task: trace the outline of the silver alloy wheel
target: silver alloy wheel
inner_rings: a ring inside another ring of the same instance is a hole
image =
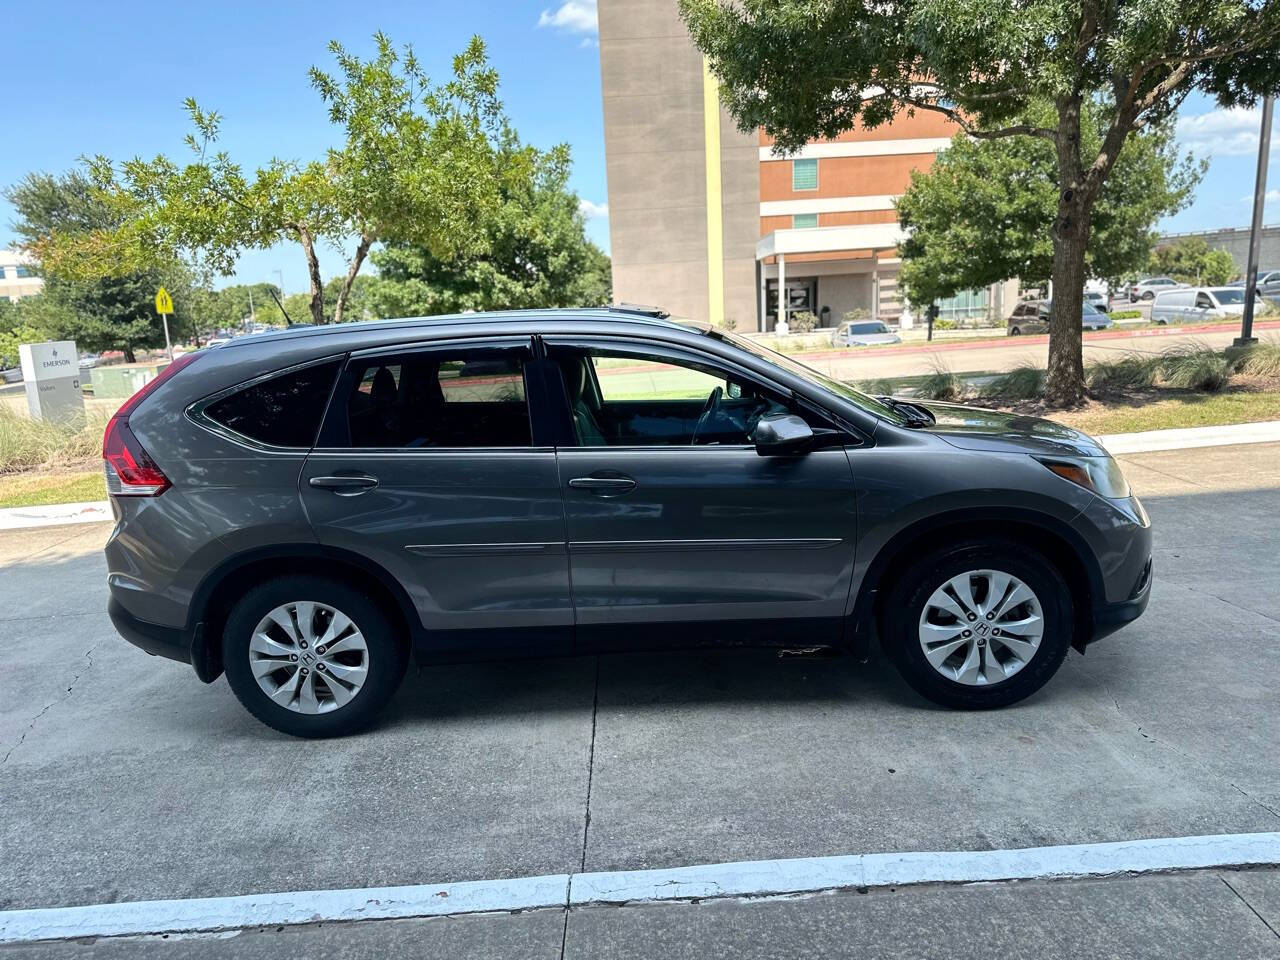
[[[989,685],[1009,679],[1032,660],[1039,648],[1044,630],[1043,612],[1036,594],[1024,583],[1006,572],[985,569],[965,572],[950,579],[936,589],[925,604],[919,623],[919,640],[926,659],[941,674],[951,680],[968,685]]]
[[[359,693],[368,675],[369,654],[365,639],[351,619],[334,607],[318,602],[298,601],[278,606],[263,617],[255,629],[249,645],[250,668],[261,689],[277,704],[293,711],[308,714],[327,713],[344,707]]]

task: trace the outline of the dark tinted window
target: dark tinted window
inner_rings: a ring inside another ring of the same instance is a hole
[[[530,421],[526,402],[524,372],[525,349],[492,347],[432,351],[351,360],[342,395],[334,401],[345,414],[345,424],[339,424],[334,444],[365,448],[440,448],[527,447],[532,445]]]
[[[306,367],[265,380],[238,391],[208,406],[204,412],[210,419],[250,439],[273,446],[310,448],[314,443],[339,364],[338,360]]]

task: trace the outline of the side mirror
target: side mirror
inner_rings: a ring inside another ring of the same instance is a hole
[[[762,456],[797,454],[805,452],[814,439],[812,428],[800,417],[791,413],[760,418],[751,438],[755,445],[757,453]]]

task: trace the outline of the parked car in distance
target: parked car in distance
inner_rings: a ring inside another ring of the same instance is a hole
[[[1084,295],[1087,303],[1091,304],[1094,308],[1100,312],[1105,313],[1109,312],[1109,298],[1106,293],[1099,291],[1086,291]]]
[[[842,347],[901,343],[901,337],[890,330],[882,321],[849,321],[843,323],[834,330],[831,340],[833,346]]]
[[[78,365],[80,369],[90,369],[96,366],[98,358],[95,354],[84,354],[79,357]]]
[[[1150,321],[1159,324],[1186,322],[1242,315],[1245,302],[1245,291],[1243,287],[1229,286],[1213,287],[1188,287],[1160,293],[1152,304]],[[1260,292],[1256,294],[1258,302],[1263,299]]]
[[[514,312],[295,328],[248,337],[179,357],[122,406],[105,428],[103,466],[116,523],[105,548],[112,620],[123,637],[150,653],[189,663],[206,683],[224,673],[242,705],[270,727],[303,737],[343,734],[369,723],[398,687],[409,662],[754,644],[829,646],[865,655],[873,636],[918,693],[954,708],[995,708],[1026,698],[1049,680],[1068,653],[1120,628],[1144,612],[1151,589],[1151,529],[1116,462],[1090,436],[1047,420],[956,405],[872,397],[736,334],[635,311],[603,308]]]
[[[1052,309],[1052,300],[1030,300],[1019,303],[1007,322],[1007,335],[1014,336],[1031,333],[1048,333]],[[1114,322],[1107,314],[1100,311],[1087,298],[1082,305],[1081,323],[1084,330],[1099,330],[1114,326]]]
[[[1130,302],[1136,302],[1142,300],[1152,300],[1160,292],[1181,286],[1178,281],[1168,277],[1155,277],[1140,280],[1131,285],[1128,293]]]

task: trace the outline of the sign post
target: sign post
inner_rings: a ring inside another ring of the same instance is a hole
[[[164,328],[167,354],[171,362],[173,359],[173,350],[171,345],[168,318],[173,312],[173,300],[165,288],[160,287],[155,298],[155,310],[162,318]]]
[[[33,419],[64,421],[84,416],[84,403],[80,380],[79,359],[75,341],[59,341],[34,344],[20,344],[19,353],[29,411]]]

